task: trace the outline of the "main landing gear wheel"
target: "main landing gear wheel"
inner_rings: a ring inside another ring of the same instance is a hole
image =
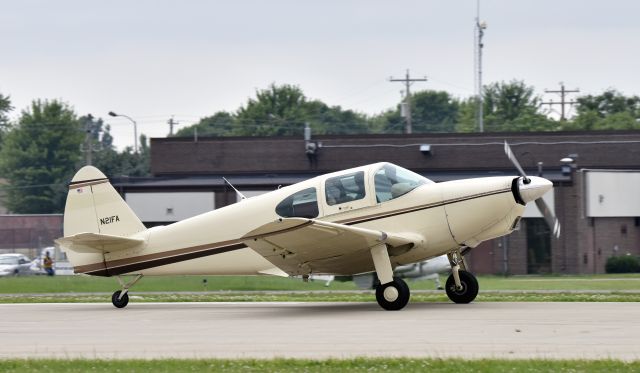
[[[457,288],[453,274],[449,275],[445,287],[447,295],[453,302],[461,304],[472,302],[476,297],[478,293],[479,287],[476,277],[472,274],[464,270],[459,270],[459,273],[461,288]]]
[[[397,277],[394,277],[392,282],[382,285],[376,285],[376,300],[381,307],[386,310],[399,310],[405,307],[409,300],[410,296],[410,291],[408,286],[405,281]]]
[[[115,307],[120,308],[125,308],[129,301],[129,297],[127,292],[121,297],[120,298],[121,291],[119,290],[115,292],[114,292],[112,296],[112,302]]]

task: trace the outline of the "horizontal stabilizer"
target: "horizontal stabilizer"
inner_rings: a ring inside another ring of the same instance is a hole
[[[130,238],[106,234],[90,233],[81,233],[57,239],[55,242],[63,248],[71,250],[80,253],[98,253],[111,252],[128,249],[144,243],[143,239]]]

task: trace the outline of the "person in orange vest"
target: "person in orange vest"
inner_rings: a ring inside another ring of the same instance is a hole
[[[49,252],[46,252],[45,257],[43,260],[43,267],[46,272],[48,276],[53,276],[55,273],[53,267],[53,259],[50,257]]]

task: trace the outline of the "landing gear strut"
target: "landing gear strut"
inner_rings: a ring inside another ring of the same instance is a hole
[[[478,293],[479,287],[477,280],[473,274],[467,271],[460,251],[457,251],[447,254],[452,267],[452,272],[446,282],[445,288],[448,298],[456,303],[470,303],[475,299]]]
[[[134,285],[137,281],[141,279],[143,275],[139,274],[132,281],[128,283],[124,283],[124,282],[120,276],[117,276],[117,279],[121,286],[123,290],[119,290],[113,293],[111,300],[113,305],[117,308],[122,308],[126,307],[129,301],[128,291],[130,287]]]
[[[410,291],[408,285],[401,279],[397,277],[393,277],[393,271],[385,243],[380,243],[371,248],[371,253],[378,278],[380,282],[376,287],[376,300],[381,307],[386,310],[399,310],[405,307],[409,300],[410,296]]]

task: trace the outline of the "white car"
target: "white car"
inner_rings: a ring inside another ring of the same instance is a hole
[[[22,254],[14,253],[8,254],[0,254],[0,276],[6,276],[26,274],[33,274],[31,267],[33,262],[26,256]]]

